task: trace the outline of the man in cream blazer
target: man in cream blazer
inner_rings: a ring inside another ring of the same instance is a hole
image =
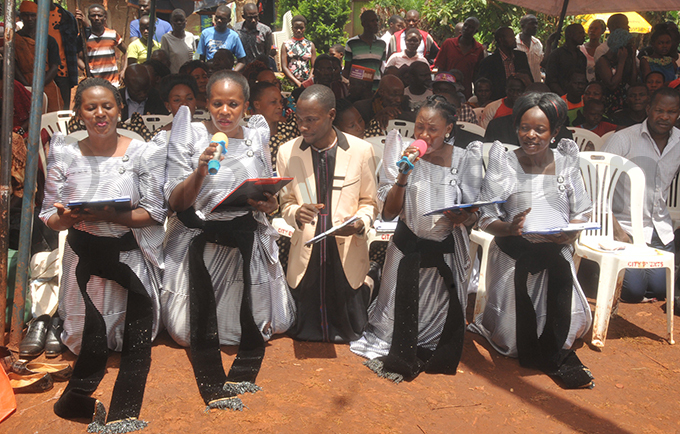
[[[287,276],[297,307],[297,321],[288,333],[299,340],[338,342],[345,342],[359,338],[367,321],[367,309],[371,296],[371,279],[366,279],[369,268],[368,248],[366,234],[377,214],[374,152],[369,143],[341,132],[332,126],[335,115],[335,97],[330,88],[313,84],[302,93],[297,104],[298,125],[302,136],[281,146],[276,157],[279,176],[295,178],[282,191],[280,196],[281,212],[284,218],[295,230],[291,240]],[[335,235],[312,245],[304,245],[313,237],[355,216],[359,217],[357,221],[339,230]]]

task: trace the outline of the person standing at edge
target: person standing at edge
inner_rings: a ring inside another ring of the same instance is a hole
[[[56,41],[59,47],[59,51],[61,63],[54,81],[60,90],[63,103],[63,109],[69,109],[71,100],[71,89],[78,84],[77,44],[78,26],[74,15],[69,12],[53,0],[50,6],[50,24],[48,28],[48,32]]]

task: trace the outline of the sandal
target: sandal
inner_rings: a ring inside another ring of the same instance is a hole
[[[14,393],[40,393],[52,389],[53,385],[52,377],[47,373],[40,373],[24,376],[11,372],[8,375]]]
[[[12,371],[17,374],[24,376],[38,374],[43,374],[48,373],[52,377],[54,381],[68,381],[71,377],[73,370],[70,364],[64,363],[51,364],[38,362],[33,362],[25,360],[18,360],[12,366]]]

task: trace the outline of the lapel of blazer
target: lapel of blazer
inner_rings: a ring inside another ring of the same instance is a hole
[[[293,146],[293,150],[289,164],[289,173],[299,174],[298,181],[298,186],[301,196],[302,203],[308,203],[313,204],[317,203],[316,192],[316,185],[311,152],[313,151],[308,147],[303,150],[301,146],[304,140],[300,137]]]
[[[338,205],[341,199],[343,190],[342,188],[345,183],[351,158],[348,141],[345,135],[337,129],[335,129],[338,139],[336,156],[335,169],[333,176],[332,195],[331,195],[333,216],[337,215],[338,211]]]

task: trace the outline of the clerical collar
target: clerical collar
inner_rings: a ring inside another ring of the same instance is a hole
[[[336,134],[336,137],[332,144],[325,148],[321,149],[318,149],[312,145],[311,148],[319,153],[327,151],[333,148],[338,142],[338,139]]]

